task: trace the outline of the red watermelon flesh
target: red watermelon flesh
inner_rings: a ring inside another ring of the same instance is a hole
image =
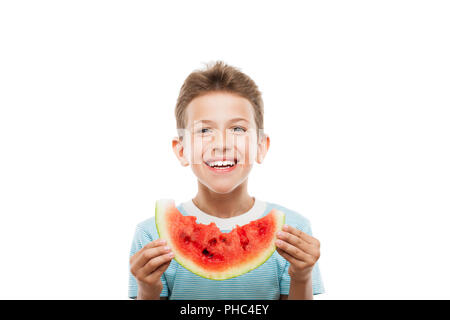
[[[214,280],[223,280],[238,276],[254,269],[266,261],[274,252],[276,248],[274,243],[277,231],[279,231],[284,223],[284,213],[275,209],[263,217],[242,226],[237,226],[228,233],[222,233],[214,222],[208,225],[196,223],[196,216],[183,216],[177,209],[173,200],[163,200],[156,201],[156,224],[160,238],[165,239],[175,254],[175,260],[189,270],[203,277]]]

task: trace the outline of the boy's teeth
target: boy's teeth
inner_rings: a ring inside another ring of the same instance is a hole
[[[214,161],[216,162],[209,163],[208,162],[209,166],[213,167],[217,167],[232,166],[235,164],[234,161]]]

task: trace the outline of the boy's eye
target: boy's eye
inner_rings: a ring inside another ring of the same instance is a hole
[[[202,128],[198,130],[198,133],[203,133],[201,134],[208,132],[206,131],[211,129],[208,128]],[[245,132],[246,132],[246,129],[242,127],[235,127],[232,129],[238,129],[238,131]]]
[[[240,132],[245,132],[246,131],[245,128],[239,127],[234,127],[234,129],[239,129],[242,131]]]

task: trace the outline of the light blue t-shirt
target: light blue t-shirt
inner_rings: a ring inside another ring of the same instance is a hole
[[[219,281],[203,278],[187,270],[173,259],[161,278],[163,289],[160,296],[166,297],[170,300],[186,300],[190,299],[197,300],[207,299],[218,300],[254,300],[258,299],[265,300],[278,300],[281,295],[289,295],[290,277],[288,273],[289,262],[276,252],[263,264],[249,272],[234,278]],[[241,226],[266,215],[274,208],[285,212],[285,224],[293,226],[312,236],[310,223],[306,218],[294,211],[273,203],[262,201],[256,198],[253,207],[247,212],[239,216],[225,219],[212,216],[202,211],[190,200],[184,202],[178,205],[177,209],[184,215],[197,216],[197,223],[209,224],[214,221],[222,232],[230,232],[236,224]],[[155,223],[155,218],[151,217],[137,225],[130,253],[130,257],[148,243],[159,238]],[[324,293],[324,289],[318,263],[312,269],[312,286],[314,295]],[[128,294],[130,298],[136,298],[138,289],[136,280],[129,270],[129,290]]]

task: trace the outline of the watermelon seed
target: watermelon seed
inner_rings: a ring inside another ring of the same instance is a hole
[[[217,242],[216,238],[212,238],[214,239],[209,240],[209,242],[208,242],[210,246],[214,246],[218,243]]]
[[[221,236],[219,237],[222,242],[227,243],[227,239],[225,237]]]
[[[213,256],[212,252],[211,254],[206,248],[202,251],[202,254],[208,257],[208,258],[212,258]]]

